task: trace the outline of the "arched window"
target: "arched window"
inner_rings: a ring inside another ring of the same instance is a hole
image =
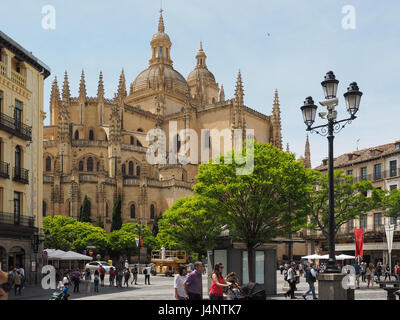
[[[83,161],[79,161],[79,171],[83,171]]]
[[[21,152],[21,148],[18,146],[16,146],[15,151],[15,167],[19,169],[20,167],[21,169],[21,156],[22,158]]]
[[[79,140],[79,131],[77,130],[76,129],[74,139],[77,140]]]
[[[89,133],[89,140],[93,141],[94,139],[94,134],[93,130],[90,130]]]
[[[48,156],[46,158],[46,171],[51,171],[51,158],[52,157]]]
[[[140,176],[140,166],[137,166],[136,169],[136,176]]]
[[[87,171],[93,171],[93,158],[91,157],[90,156],[87,160]]]
[[[133,176],[134,174],[134,165],[132,161],[130,161],[129,164],[129,176]]]
[[[122,174],[125,175],[126,173],[126,165],[124,164],[122,164]]]
[[[152,204],[151,203],[150,210],[150,219],[154,219],[155,217],[155,206]]]
[[[133,145],[134,145],[134,138],[132,135],[130,138],[130,144]]]
[[[108,217],[109,207],[108,202],[106,202],[105,215],[107,217]]]
[[[47,205],[45,201],[43,201],[42,206],[42,213],[43,217],[46,217]]]
[[[101,162],[97,161],[96,166],[96,170],[97,172],[100,171],[100,163]]]
[[[166,48],[166,58],[169,58],[169,50],[170,49]]]
[[[130,217],[131,219],[135,219],[135,213],[136,209],[134,204],[132,204],[130,208]]]

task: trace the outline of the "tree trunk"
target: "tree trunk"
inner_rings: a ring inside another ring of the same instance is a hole
[[[291,241],[292,239],[292,234],[290,231],[288,238],[289,238],[288,249],[288,255],[290,263],[292,260],[293,262],[293,242]]]
[[[247,244],[248,260],[248,268],[249,278],[249,282],[255,282],[255,273],[254,254],[254,247],[255,246]]]

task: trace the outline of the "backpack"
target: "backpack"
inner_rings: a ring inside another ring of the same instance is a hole
[[[313,276],[311,272],[311,268],[306,268],[305,272],[306,276],[306,281],[309,282],[314,282],[316,281],[316,277]]]
[[[284,273],[284,280],[287,281],[288,275],[288,270],[285,270]]]
[[[143,271],[143,274],[146,275],[147,275],[147,269],[146,267]]]
[[[104,274],[105,274],[106,271],[104,267],[101,267],[101,273]]]

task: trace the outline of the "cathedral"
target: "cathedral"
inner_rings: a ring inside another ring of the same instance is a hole
[[[43,156],[44,176],[43,216],[63,215],[78,218],[83,199],[87,197],[90,203],[91,219],[93,223],[102,222],[106,230],[110,231],[113,202],[118,193],[122,195],[122,222],[141,222],[151,227],[155,217],[161,214],[180,198],[193,195],[192,187],[195,183],[198,164],[149,164],[146,159],[146,152],[149,146],[146,136],[149,129],[162,129],[167,135],[168,151],[172,140],[179,152],[182,136],[169,137],[169,122],[176,122],[178,131],[187,128],[194,129],[200,138],[202,129],[213,130],[253,129],[255,139],[261,143],[270,143],[282,150],[281,121],[279,99],[276,91],[271,115],[267,116],[244,105],[244,91],[240,70],[238,74],[234,97],[230,99],[225,97],[224,88],[217,83],[213,74],[207,67],[207,56],[201,44],[195,59],[195,68],[186,78],[173,68],[172,42],[166,31],[161,11],[157,31],[150,42],[151,54],[148,67],[127,86],[123,68],[121,73],[117,91],[111,100],[104,96],[103,74],[99,74],[97,97],[88,97],[86,93],[85,75],[82,70],[78,97],[71,97],[68,75],[65,71],[61,94],[56,77],[52,85],[50,101],[50,124],[44,127]]]

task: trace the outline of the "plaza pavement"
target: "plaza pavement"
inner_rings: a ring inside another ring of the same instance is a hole
[[[69,290],[70,296],[69,300],[174,300],[173,277],[166,277],[162,275],[154,276],[150,276],[151,285],[144,285],[144,275],[138,275],[138,285],[131,286],[129,281],[129,288],[113,288],[109,287],[108,277],[106,275],[105,283],[105,287],[99,287],[99,293],[94,293],[92,284],[90,294],[83,293],[84,288],[81,286],[81,293],[73,293],[73,285]],[[22,291],[22,296],[15,297],[13,289],[9,294],[9,300],[48,300],[51,296],[54,290],[45,290],[38,286],[33,287],[27,287]],[[375,284],[374,287],[368,289],[366,283],[360,282],[361,289],[355,289],[355,300],[387,300],[387,294],[385,290],[381,289]],[[290,301],[290,298],[285,298],[284,293],[288,290],[288,286],[279,271],[277,271],[277,295],[273,296],[268,296],[266,300],[286,300]],[[305,281],[305,277],[301,277],[295,295],[297,299],[303,301],[302,294],[308,289],[308,285]],[[207,281],[207,277],[203,275],[203,298],[208,300]],[[316,293],[318,298],[318,283],[316,283]],[[312,301],[312,295],[310,294],[307,299]]]

